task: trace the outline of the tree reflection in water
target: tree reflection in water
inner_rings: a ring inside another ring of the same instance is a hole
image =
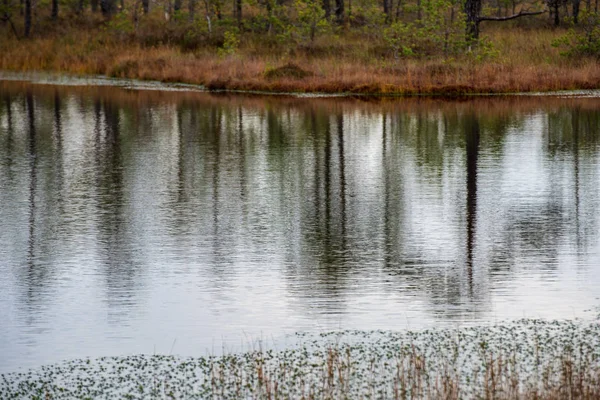
[[[206,345],[216,337],[248,331],[277,334],[316,327],[399,328],[409,323],[419,326],[520,317],[525,311],[557,317],[595,301],[594,285],[600,281],[598,262],[600,199],[598,183],[600,113],[594,99],[489,98],[464,101],[442,101],[431,99],[380,100],[263,98],[192,93],[138,92],[107,88],[64,88],[2,83],[0,117],[0,228],[2,309],[10,310],[13,321],[29,318],[29,327],[60,326],[78,331],[77,319],[86,317],[102,346],[152,346],[173,332]],[[21,336],[33,347],[46,343],[50,334],[30,332],[16,322],[0,329],[2,342],[12,343]],[[25,347],[14,346],[6,363],[25,358]],[[70,342],[57,340],[56,351],[69,355]]]

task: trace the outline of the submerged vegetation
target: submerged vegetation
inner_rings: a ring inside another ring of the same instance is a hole
[[[7,399],[16,398],[60,399],[67,398],[116,398],[239,399],[243,398],[264,399],[288,398],[321,399],[363,398],[410,399],[442,398],[447,399],[471,398],[502,399],[534,398],[547,399],[591,399],[600,397],[600,324],[581,321],[522,320],[514,323],[492,326],[400,332],[378,331],[371,332],[351,331],[297,335],[293,346],[285,349],[264,348],[258,343],[248,352],[195,358],[155,355],[77,360],[25,372],[8,374],[0,376],[0,396]]]
[[[53,0],[49,3],[33,0],[2,0],[0,6],[0,69],[16,71],[49,71],[200,84],[214,90],[227,89],[307,92],[393,93],[400,94],[429,93],[453,94],[483,92],[513,92],[570,89],[592,89],[600,87],[600,26],[597,0],[510,0],[420,0],[375,2],[371,0],[238,0],[229,3],[219,0],[190,1],[172,0]]]

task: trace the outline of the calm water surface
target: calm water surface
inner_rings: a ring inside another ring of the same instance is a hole
[[[582,317],[600,301],[600,99],[491,98],[466,101],[313,99],[242,97],[101,88],[40,86],[0,82],[0,373],[80,357],[156,352],[195,355],[237,348],[257,338],[280,343],[292,332],[340,329],[399,329],[488,323],[525,317],[563,318]]]

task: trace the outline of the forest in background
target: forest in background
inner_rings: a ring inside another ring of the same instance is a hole
[[[203,84],[210,89],[266,90],[271,91],[391,93],[403,94],[538,91],[569,89],[591,89],[600,87],[600,14],[596,0],[379,0],[0,0],[0,69],[16,71],[48,71]]]

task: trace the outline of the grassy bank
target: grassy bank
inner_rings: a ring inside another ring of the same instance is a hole
[[[295,345],[279,350],[262,348],[256,343],[250,351],[235,354],[185,359],[172,356],[136,356],[72,361],[22,373],[5,374],[0,377],[0,396],[7,399],[14,398],[64,399],[69,398],[105,398],[250,399],[344,399],[374,398],[391,399],[455,399],[464,398],[507,399],[533,398],[542,399],[597,399],[600,395],[600,325],[591,322],[525,320],[520,322],[493,326],[412,332],[352,331],[297,336]]]
[[[202,45],[187,49],[179,43],[154,42],[149,45],[143,38],[120,40],[118,35],[107,33],[97,26],[87,29],[65,27],[25,40],[18,40],[7,31],[0,43],[0,69],[11,71],[47,71],[82,74],[200,84],[210,89],[226,89],[289,92],[433,94],[497,93],[600,88],[600,64],[593,58],[568,59],[560,55],[560,50],[552,46],[553,41],[565,34],[564,30],[532,29],[516,26],[512,29],[487,29],[489,48],[452,56],[396,57],[380,38],[366,38],[358,31],[350,30],[341,34],[323,34],[308,45],[296,46],[275,43],[250,33],[241,35],[233,48],[228,48],[222,40],[213,45]]]

